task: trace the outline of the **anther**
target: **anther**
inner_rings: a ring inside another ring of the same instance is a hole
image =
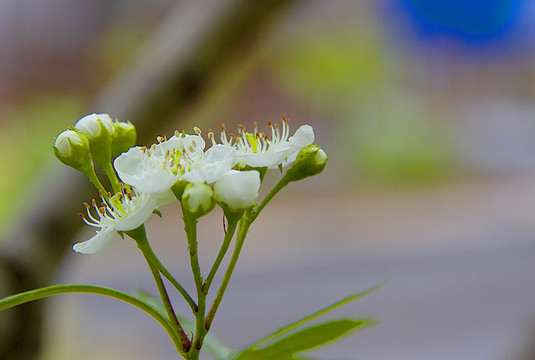
[[[202,135],[202,132],[200,128],[196,126],[193,128],[193,129],[196,134],[200,136]]]

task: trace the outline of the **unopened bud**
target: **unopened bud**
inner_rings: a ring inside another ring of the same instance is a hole
[[[72,130],[66,130],[58,135],[53,146],[55,155],[60,161],[66,165],[70,166],[79,171],[86,173],[88,169],[92,168],[92,163],[89,148],[89,141],[85,135]]]
[[[301,149],[296,159],[288,170],[285,176],[288,181],[298,181],[310,176],[317,175],[323,171],[329,158],[323,150],[317,145],[310,145]]]
[[[112,136],[112,141],[111,146],[112,156],[115,157],[126,151],[135,145],[136,141],[136,130],[133,124],[129,122],[121,122],[117,121],[113,123],[114,129]]]
[[[196,219],[208,213],[213,209],[215,205],[215,201],[213,196],[213,192],[210,186],[206,184],[202,183],[196,183],[194,184],[190,184],[186,186],[182,195],[182,199],[181,203],[185,210],[192,214]]]
[[[79,119],[75,125],[75,129],[79,130],[85,134],[90,138],[98,136],[103,130],[108,132],[109,134],[113,134],[114,130],[114,126],[111,117],[107,114],[89,114]]]
[[[232,210],[242,210],[250,207],[255,203],[259,193],[260,183],[260,176],[259,172],[254,170],[250,171],[242,171],[230,170],[217,181],[214,185],[214,195],[217,202],[225,209],[225,207]]]
[[[105,114],[91,114],[83,117],[75,124],[74,128],[85,134],[88,139],[92,158],[97,164],[103,168],[105,168],[111,160],[111,137],[115,129],[109,115]]]

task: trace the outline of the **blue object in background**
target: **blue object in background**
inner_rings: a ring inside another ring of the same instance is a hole
[[[390,19],[399,23],[400,17],[405,18],[410,24],[415,36],[425,41],[442,43],[444,39],[472,47],[487,47],[498,44],[518,45],[526,40],[524,10],[527,4],[526,0],[390,0],[390,15],[395,15]]]

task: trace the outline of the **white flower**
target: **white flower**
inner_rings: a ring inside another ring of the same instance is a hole
[[[143,192],[154,194],[166,192],[179,180],[185,180],[192,183],[213,183],[236,164],[236,155],[234,149],[223,145],[214,146],[203,153],[205,143],[201,136],[195,135],[184,135],[177,133],[168,140],[158,139],[159,143],[152,145],[149,149],[145,147],[135,147],[117,157],[114,162],[114,166],[121,180]]]
[[[107,114],[97,114],[93,113],[85,116],[78,120],[74,127],[90,137],[96,137],[100,132],[101,128],[101,124],[108,130],[109,134],[113,134],[115,128],[114,127],[111,117]]]
[[[258,196],[260,185],[260,176],[259,172],[254,170],[250,171],[242,171],[230,170],[217,181],[214,185],[214,196],[217,202],[222,203],[235,210],[247,208],[254,204]]]
[[[184,159],[183,166],[183,173],[180,178],[191,183],[201,183],[205,182],[210,184],[215,182],[235,165],[237,160],[237,156],[236,152],[232,147],[224,145],[214,145],[199,157],[196,159]]]
[[[224,126],[222,126],[221,137],[222,144],[234,147],[238,153],[238,160],[252,167],[267,167],[274,168],[281,164],[284,166],[290,165],[295,159],[300,149],[313,143],[314,139],[314,133],[311,125],[303,125],[295,132],[294,136],[290,137],[289,121],[283,116],[281,123],[282,131],[277,124],[273,125],[271,121],[268,124],[271,131],[271,139],[266,135],[258,131],[255,124],[254,132],[248,133],[244,126],[240,126],[237,137],[231,134],[228,137]],[[214,137],[213,133],[209,133],[210,140],[214,141]]]
[[[134,189],[130,192],[123,188],[121,192],[108,199],[101,195],[102,203],[99,207],[94,199],[92,205],[86,204],[88,220],[84,215],[80,214],[86,224],[100,229],[91,239],[74,245],[73,248],[76,252],[88,254],[92,254],[97,252],[104,248],[113,239],[116,231],[126,231],[135,229],[143,224],[151,215],[153,211],[157,206],[156,199],[148,194],[142,193]],[[93,208],[96,216],[92,214],[91,208]]]

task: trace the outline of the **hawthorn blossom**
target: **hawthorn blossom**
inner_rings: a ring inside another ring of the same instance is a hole
[[[233,147],[237,150],[239,160],[250,166],[255,168],[264,167],[274,168],[280,165],[287,166],[291,164],[295,159],[300,150],[305,146],[312,144],[314,141],[314,135],[313,128],[309,125],[303,125],[290,137],[289,121],[283,116],[281,120],[281,126],[268,122],[271,134],[271,138],[267,135],[258,131],[256,125],[252,133],[247,132],[245,126],[240,126],[238,130],[238,135],[228,134],[224,126],[221,127],[221,134],[220,139],[222,144]],[[209,138],[215,143],[213,132],[209,132]]]
[[[177,133],[167,141],[163,138],[158,138],[159,144],[153,144],[150,148],[142,147],[136,147],[132,148],[115,159],[114,166],[120,179],[125,183],[135,187],[143,192],[151,194],[159,194],[167,192],[179,180],[185,180],[191,183],[213,183],[234,166],[236,162],[236,154],[233,148],[222,145],[213,146],[204,152],[205,143],[202,137],[198,135],[188,135]]]
[[[93,237],[86,241],[74,245],[73,248],[76,252],[88,254],[96,253],[108,245],[110,241],[114,238],[117,231],[127,231],[135,229],[143,224],[151,215],[153,211],[157,206],[156,199],[148,194],[140,192],[135,189],[128,191],[123,187],[121,191],[114,196],[106,198],[101,192],[102,205],[98,206],[96,200],[93,200],[91,205],[86,203],[87,217],[79,213],[85,223],[96,228],[100,228]]]

